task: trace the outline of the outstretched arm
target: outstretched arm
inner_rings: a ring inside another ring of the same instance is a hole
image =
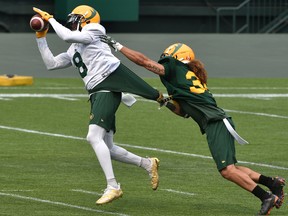
[[[127,47],[122,45],[111,37],[106,35],[102,35],[100,40],[106,43],[116,51],[119,51],[124,55],[130,60],[136,64],[143,67],[152,72],[159,75],[164,75],[165,73],[165,71],[164,66],[152,60],[146,56],[142,53],[131,49]]]
[[[165,73],[164,66],[152,60],[146,56],[144,54],[137,51],[131,49],[127,47],[123,46],[120,52],[124,55],[130,60],[138,65],[139,65],[156,74],[160,75],[164,75]]]
[[[101,36],[100,37],[101,41],[106,43],[112,48],[116,51],[119,51],[124,55],[130,60],[138,65],[143,67],[152,72],[159,75],[165,75],[165,70],[164,66],[152,60],[143,54],[143,53],[136,51],[124,46],[112,38],[112,37],[105,35]],[[165,106],[171,111],[177,115],[181,116],[182,117],[187,118],[190,116],[185,113],[184,113],[179,104],[179,103],[174,100],[170,97],[167,98],[161,97],[158,102],[162,105],[160,106]]]

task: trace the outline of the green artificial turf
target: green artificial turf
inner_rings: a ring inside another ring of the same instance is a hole
[[[90,105],[87,94],[80,79],[55,79],[37,78],[32,86],[0,87],[0,215],[32,215],[51,216],[98,215],[171,216],[185,215],[206,216],[238,216],[255,215],[260,208],[261,202],[253,195],[221,177],[211,159],[206,140],[193,120],[178,117],[165,108],[159,110],[157,103],[137,97],[138,101],[131,109],[122,104],[117,112],[117,132],[114,138],[115,143],[138,155],[156,157],[160,158],[160,184],[157,191],[151,190],[148,174],[138,167],[113,161],[114,171],[117,179],[121,184],[124,194],[122,198],[104,206],[96,206],[95,202],[106,187],[105,178],[94,152],[85,139],[88,126]],[[220,106],[232,116],[239,134],[249,141],[249,145],[242,146],[236,143],[237,157],[240,163],[268,176],[280,176],[288,178],[288,145],[287,141],[288,115],[288,79],[215,79],[209,79],[208,86]],[[280,209],[273,209],[270,215],[288,215],[287,200]],[[158,79],[145,79],[148,83],[165,93],[165,90]]]

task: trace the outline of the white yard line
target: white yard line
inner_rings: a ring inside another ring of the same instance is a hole
[[[156,148],[152,148],[148,147],[138,146],[128,144],[118,143],[114,143],[120,146],[128,147],[133,148],[145,150],[160,152],[164,153],[181,155],[199,158],[208,159],[212,159],[212,157],[210,156],[201,155],[175,151],[167,150]],[[82,140],[86,140],[85,138],[81,137],[71,136],[67,135],[50,133],[33,130],[11,127],[0,125],[0,129],[4,129],[11,130],[28,133],[44,135],[55,137],[58,137],[71,139]],[[257,166],[270,168],[282,170],[288,170],[288,167],[274,166],[276,165],[259,163],[243,161],[237,161],[240,163],[248,164]]]
[[[287,98],[288,96],[288,94],[262,94],[258,93],[260,94],[251,93],[248,93],[244,94],[213,94],[213,96],[217,98],[217,97],[232,98],[254,98],[259,99],[276,98],[284,98],[282,97]]]
[[[15,189],[13,190],[0,190],[2,192],[31,192],[35,190],[21,190]]]
[[[275,90],[287,90],[288,88],[288,87],[209,87],[209,89],[213,89],[228,90],[236,90],[234,89],[241,90],[270,90],[268,91]]]
[[[127,144],[119,144],[119,143],[117,144],[126,147],[141,149],[147,150],[160,152],[167,153],[175,154],[180,155],[190,156],[193,157],[207,159],[212,159],[212,157],[211,156],[207,156],[195,154],[180,152],[168,150],[164,150],[156,148],[152,148],[148,147],[138,146]],[[248,164],[257,166],[270,168],[275,169],[284,170],[288,170],[288,167],[275,166],[270,164],[257,163],[253,162],[242,161],[238,161],[238,163]]]
[[[195,193],[185,192],[172,189],[160,189],[158,190],[166,191],[166,192],[179,194],[182,195],[193,196],[197,195]],[[70,191],[77,192],[78,192],[86,194],[98,195],[102,195],[101,193],[97,193],[97,192],[90,191],[79,189],[73,189]]]
[[[6,126],[0,125],[0,128],[10,130],[18,131],[28,133],[44,135],[56,137],[68,138],[72,139],[81,140],[85,140],[84,138],[80,137],[71,136],[67,135],[57,134],[44,132],[32,130],[25,129],[12,127],[8,127]]]
[[[275,118],[288,119],[288,116],[277,115],[275,114],[259,113],[251,112],[243,111],[235,110],[231,110],[225,109],[225,111],[233,113],[246,114],[252,115],[263,116]]]
[[[172,193],[181,194],[182,195],[193,196],[197,195],[195,193],[191,193],[187,192],[179,191],[171,189],[159,189],[161,190]]]
[[[6,86],[0,86],[0,90],[9,90],[13,89],[14,90],[28,90],[26,89],[33,90],[40,90],[38,89],[47,90],[65,90],[80,89],[85,90],[85,88],[83,87],[67,87],[69,86],[65,87],[61,86],[57,87],[31,87],[27,88],[27,86],[23,87],[17,86],[18,87]]]
[[[11,93],[11,94],[6,93],[8,94],[0,94],[0,100],[10,100],[16,98],[51,98],[65,100],[69,100],[74,101],[72,100],[77,100],[80,98],[85,98],[89,99],[88,94],[32,94],[28,93],[16,94]]]
[[[74,205],[66,203],[54,201],[42,199],[36,198],[34,197],[24,196],[16,194],[8,193],[4,193],[0,192],[0,196],[4,196],[11,197],[19,199],[28,200],[43,203],[50,204],[54,205],[67,207],[82,210],[87,211],[100,213],[112,215],[124,216],[128,216],[129,215],[125,214],[114,212],[105,211],[92,208],[85,207],[76,205]]]
[[[21,90],[28,90],[26,89],[33,90],[45,89],[52,90],[64,90],[81,89],[85,89],[84,87],[58,86],[52,87],[46,86],[48,87],[31,87],[27,88],[26,86],[24,87],[19,86],[15,87],[9,86],[0,86],[0,90],[8,90],[12,89]],[[287,90],[288,88],[288,87],[216,87],[210,86],[209,89],[226,90],[236,90],[234,89],[241,90],[280,90]],[[158,88],[156,87],[155,87],[153,88]],[[164,85],[163,88],[164,90]]]
[[[158,189],[164,191],[171,193],[172,193],[183,195],[190,196],[194,196],[197,194],[193,193],[180,191],[172,189]],[[79,189],[73,189],[70,191],[75,192],[77,192],[86,194],[97,195],[102,195],[101,193],[97,193],[97,192],[90,191]]]
[[[0,99],[3,100],[8,100],[14,98],[49,98],[62,99],[66,99],[75,100],[79,98],[88,98],[88,94],[43,94],[19,93],[1,93],[0,95]],[[259,94],[251,93],[247,93],[243,94],[214,94],[213,93],[214,97],[235,98],[244,98],[261,99],[282,98],[287,98],[288,94],[283,93],[273,94],[265,94],[257,93]],[[136,95],[132,95],[142,101],[147,100],[142,100],[143,98]],[[164,94],[164,96],[169,96],[166,94]]]
[[[101,193],[90,191],[79,189],[71,189],[71,191],[76,192],[87,194],[90,194],[100,196],[104,194],[102,193]]]

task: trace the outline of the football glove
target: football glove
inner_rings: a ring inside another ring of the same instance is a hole
[[[42,17],[42,19],[47,21],[51,18],[53,18],[53,15],[51,15],[48,13],[44,11],[42,11],[42,10],[35,7],[33,7],[33,10],[37,13]]]
[[[185,118],[189,118],[190,117],[189,114],[185,113],[181,108],[178,102],[174,100],[170,101],[172,102],[168,101],[165,104],[165,105],[169,110],[178,115]]]
[[[36,32],[36,37],[39,38],[46,37],[47,33],[49,28],[45,29],[45,30],[40,32]]]
[[[101,35],[100,38],[101,41],[107,44],[112,48],[116,51],[114,52],[120,51],[123,47],[123,45],[122,45],[111,37],[112,36],[105,35]]]
[[[159,98],[158,96],[157,101],[159,104],[161,109],[162,106],[166,106],[167,102],[171,100],[172,98],[172,96],[170,96],[166,98],[164,97],[162,93],[159,92]]]

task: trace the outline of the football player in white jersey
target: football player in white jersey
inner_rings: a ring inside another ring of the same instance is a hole
[[[113,55],[108,45],[100,41],[100,36],[106,34],[106,30],[100,23],[100,14],[93,8],[86,5],[80,5],[73,10],[68,16],[66,27],[55,20],[51,14],[34,7],[33,10],[37,13],[41,15],[42,19],[48,21],[53,28],[60,39],[71,44],[67,51],[55,56],[53,54],[49,48],[46,39],[47,29],[41,32],[36,32],[36,41],[44,63],[49,71],[73,66],[77,68],[80,75],[90,96],[91,110],[87,140],[91,145],[94,150],[105,175],[107,182],[107,187],[101,198],[96,201],[96,204],[103,204],[108,203],[122,196],[123,193],[118,182],[116,180],[113,169],[111,159],[140,166],[148,172],[151,179],[152,189],[156,190],[159,182],[158,170],[159,162],[158,158],[144,158],[127,151],[127,150],[114,144],[113,141],[113,136],[116,131],[115,124],[115,114],[118,108],[122,98],[122,92],[133,93],[148,99],[157,101],[161,103],[163,99],[162,95],[134,73],[123,65],[118,58]]]

